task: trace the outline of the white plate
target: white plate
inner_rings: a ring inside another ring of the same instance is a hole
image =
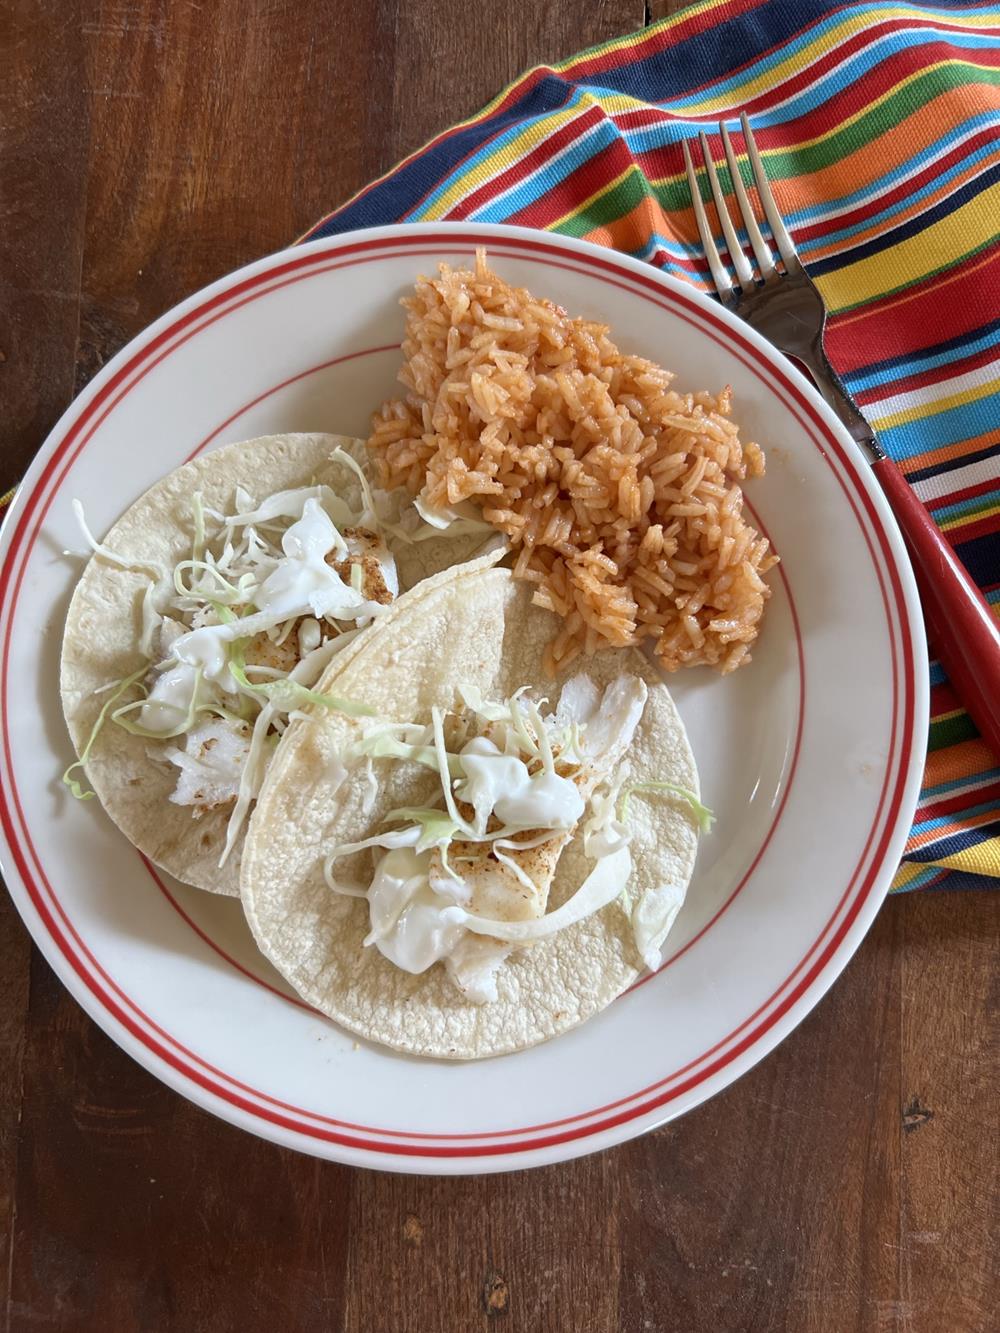
[[[806,1015],[846,964],[883,900],[915,806],[925,744],[927,680],[919,605],[897,530],[860,455],[806,382],[753,333],[713,303],[642,263],[572,240],[514,228],[437,224],[386,228],[316,242],[260,261],[218,282],[159,320],[110,363],[68,410],[32,466],[3,528],[0,598],[3,865],[13,898],[42,952],[80,1003],[123,1048],[169,1085],[224,1119],[280,1143],[335,1160],[398,1170],[459,1173],[527,1167],[579,1155],[634,1136],[699,1104],[753,1065]],[[483,242],[502,276],[609,324],[621,347],[665,363],[691,389],[733,384],[742,431],[768,448],[768,476],[747,486],[750,504],[783,559],[753,665],[725,679],[699,669],[673,682],[718,824],[703,844],[686,904],[669,940],[665,966],[578,1030],[520,1055],[466,1065],[413,1060],[361,1043],[303,1006],[256,953],[237,903],[188,889],[153,872],[97,807],[69,799],[57,779],[72,756],[57,693],[61,626],[81,560],[63,554],[82,549],[69,501],[80,498],[97,533],[160,476],[200,450],[267,432],[319,429],[364,435],[371,410],[393,390],[403,321],[397,299],[438,260],[466,264]]]

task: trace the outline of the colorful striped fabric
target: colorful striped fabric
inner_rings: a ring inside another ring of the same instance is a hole
[[[617,248],[710,290],[710,277],[697,238],[683,167],[681,141],[706,129],[717,163],[723,160],[715,123],[746,108],[801,257],[819,283],[832,313],[828,350],[851,390],[992,603],[1000,603],[1000,47],[1000,11],[995,4],[835,4],[825,0],[706,0],[663,22],[554,66],[534,68],[471,119],[441,135],[312,228],[309,239],[387,222],[472,219],[546,228]],[[931,734],[925,785],[895,890],[996,885],[1000,880],[1000,769],[933,662]]]

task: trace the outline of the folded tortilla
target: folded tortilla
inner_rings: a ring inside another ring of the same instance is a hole
[[[368,902],[336,894],[325,882],[322,863],[333,848],[377,834],[389,810],[440,802],[438,775],[408,761],[351,754],[363,723],[340,715],[314,714],[291,725],[265,780],[244,848],[240,883],[244,909],[260,949],[306,1000],[345,1027],[371,1040],[414,1054],[461,1060],[518,1051],[567,1030],[600,1011],[633,982],[643,968],[628,911],[620,898],[583,921],[511,955],[497,973],[498,999],[478,1004],[458,991],[439,962],[418,976],[401,970],[363,941],[369,929]],[[411,607],[398,606],[380,635],[357,645],[350,661],[337,667],[336,690],[362,700],[389,721],[426,722],[432,707],[459,708],[458,685],[475,686],[487,700],[503,700],[524,684],[538,685],[554,704],[561,684],[544,680],[541,655],[553,632],[551,615],[531,605],[531,588],[514,582],[508,569],[479,567],[448,571]],[[633,869],[628,888],[636,909],[661,925],[657,947],[675,918],[691,875],[697,847],[697,821],[685,800],[661,794],[632,798],[629,816]],[[639,651],[602,652],[579,668],[601,687],[626,672],[643,678],[648,688],[647,703],[618,775],[632,782],[668,781],[697,793],[697,771],[683,726],[660,675]],[[591,870],[579,828],[559,858],[548,896],[549,912],[564,902]],[[337,862],[337,880],[369,884],[374,867],[368,849]]]
[[[360,508],[360,483],[351,468],[329,456],[338,445],[364,465],[364,442],[326,434],[286,434],[232,444],[183,465],[154,485],[121,516],[104,538],[104,546],[129,560],[159,563],[169,569],[191,553],[191,496],[200,490],[205,506],[232,513],[236,488],[241,486],[259,501],[279,491],[324,482],[356,508]],[[107,813],[135,846],[152,861],[185,882],[223,895],[238,896],[240,841],[222,869],[218,863],[225,843],[230,804],[195,815],[192,807],[171,803],[179,769],[156,755],[159,742],[136,736],[109,722],[101,730],[86,764],[86,777]],[[142,597],[149,580],[94,555],[87,565],[71,601],[63,639],[60,684],[65,717],[77,754],[81,754],[107,695],[95,692],[139,670],[145,660],[139,649]],[[482,535],[436,538],[413,544],[387,536],[404,594],[430,575],[468,557],[483,541]],[[345,659],[369,631],[380,632],[377,620],[344,650]]]

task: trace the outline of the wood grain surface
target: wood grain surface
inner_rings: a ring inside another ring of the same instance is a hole
[[[490,1330],[849,1333],[855,1330],[974,1333],[996,1328],[996,955],[1000,893],[913,896],[890,902],[842,979],[801,1028],[750,1074],[711,1103],[657,1133],[599,1156],[531,1173],[466,1180],[415,1178],[342,1169],[280,1150],[210,1118],[153,1080],[86,1019],[33,950],[5,895],[0,902],[0,1212],[7,1330],[107,1331]],[[241,263],[288,243],[327,210],[445,125],[471,113],[525,67],[640,26],[675,6],[622,0],[202,0],[8,0],[0,5],[0,483],[15,480],[75,392],[125,342],[177,300]]]

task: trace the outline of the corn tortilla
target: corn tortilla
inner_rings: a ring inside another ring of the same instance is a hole
[[[362,441],[326,434],[286,434],[232,444],[183,465],[154,485],[121,516],[104,538],[105,546],[128,560],[160,563],[168,570],[191,553],[191,494],[200,490],[205,506],[232,513],[236,487],[240,485],[259,501],[281,490],[325,481],[354,508],[361,508],[361,485],[352,470],[329,456],[338,445],[362,463],[366,455]],[[241,843],[220,869],[231,805],[207,811],[195,818],[191,808],[168,800],[178,778],[178,768],[156,757],[157,742],[133,735],[108,721],[101,730],[86,764],[86,777],[108,815],[143,854],[176,877],[199,888],[237,897]],[[65,717],[76,752],[80,755],[107,695],[94,692],[141,669],[145,659],[139,650],[142,596],[149,580],[94,555],[87,565],[72,598],[63,639],[60,684]],[[409,544],[389,539],[403,590],[469,555],[483,537],[470,536]],[[344,650],[345,660],[364,634]],[[379,633],[379,621],[368,628]]]
[[[631,984],[643,967],[622,901],[513,956],[498,972],[498,1000],[481,1005],[468,1000],[453,986],[440,963],[419,976],[404,972],[363,941],[368,929],[368,903],[335,894],[324,881],[323,861],[334,846],[373,835],[389,809],[433,803],[440,790],[436,775],[410,762],[349,756],[362,723],[340,715],[316,713],[292,724],[269,771],[254,814],[242,858],[241,889],[245,913],[261,950],[306,1000],[351,1031],[409,1054],[468,1060],[514,1052],[563,1032],[597,1013]],[[478,567],[443,574],[418,602],[398,613],[391,632],[370,637],[337,669],[337,690],[366,702],[388,721],[427,721],[432,706],[455,707],[458,684],[477,686],[487,700],[505,698],[526,682],[544,686],[554,704],[560,683],[544,680],[543,654],[552,632],[552,615],[531,605],[529,588],[515,582],[507,569]],[[643,677],[649,689],[647,704],[623,765],[630,781],[666,780],[698,792],[698,778],[688,739],[667,688],[645,656],[631,648],[589,658],[584,669],[601,686],[626,671]],[[683,799],[633,797],[629,814],[634,864],[629,889],[639,899],[655,893],[682,899],[695,861],[698,824]],[[549,911],[564,901],[590,870],[578,832],[560,858],[549,897]],[[371,851],[338,862],[338,879],[369,883],[372,871]]]

